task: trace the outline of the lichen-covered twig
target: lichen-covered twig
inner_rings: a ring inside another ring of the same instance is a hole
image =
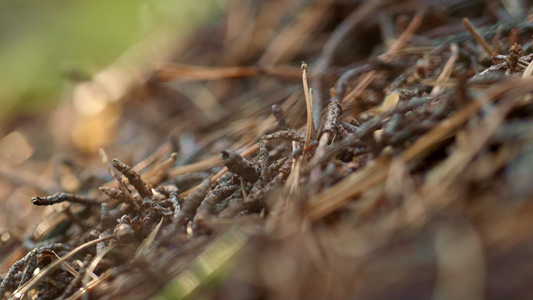
[[[198,189],[193,192],[187,197],[181,210],[176,219],[173,220],[173,228],[178,229],[186,224],[188,220],[192,220],[196,213],[197,209],[205,198],[208,192],[211,185],[211,179],[206,177],[202,182]]]
[[[112,161],[112,165],[126,177],[131,185],[138,191],[141,197],[150,197],[152,194],[148,188],[145,183],[141,178],[141,176],[130,167],[120,161],[115,157]]]
[[[258,180],[260,176],[260,172],[259,168],[243,157],[236,152],[228,149],[221,152],[221,158],[223,163],[228,169],[230,171],[241,176],[245,180],[250,182],[254,182]]]
[[[58,193],[52,196],[42,197],[38,197],[36,196],[31,199],[33,204],[38,206],[42,206],[51,205],[68,201],[66,202],[78,203],[88,205],[98,205],[101,203],[95,199],[85,196],[76,195],[67,193]]]
[[[259,143],[260,151],[260,161],[261,175],[261,179],[264,183],[269,181],[268,170],[268,165],[269,159],[268,150],[263,140],[259,140],[258,145]]]
[[[15,274],[21,270],[33,257],[44,250],[65,250],[71,248],[61,243],[54,243],[56,244],[46,245],[35,248],[29,252],[21,259],[14,264],[12,266],[5,277],[0,285],[0,299],[2,299],[9,286],[11,286],[14,279]],[[26,280],[25,276],[21,279]]]
[[[292,159],[289,157],[282,157],[274,162],[269,166],[268,171],[269,177],[273,177],[271,176],[275,173],[279,173],[279,169],[284,165],[286,161]]]
[[[38,260],[37,255],[34,255],[29,261],[25,271],[20,282],[19,287],[23,285],[28,281],[30,280],[32,276],[38,265]]]
[[[198,214],[202,213],[203,214],[210,214],[214,206],[219,202],[225,199],[233,194],[234,192],[240,188],[240,185],[234,184],[235,185],[224,186],[220,186],[212,190],[203,201],[198,209]]]
[[[271,134],[265,135],[260,138],[263,140],[282,139],[292,141],[296,141],[302,145],[306,144],[305,143],[305,136],[302,135],[292,130],[280,130],[282,131],[275,132]]]
[[[114,188],[102,186],[103,187],[99,187],[99,190],[111,198],[123,203],[128,203],[128,201],[126,195],[118,188]]]
[[[169,196],[169,200],[172,202],[173,206],[173,220],[177,220],[181,211],[181,206],[178,199],[179,199],[179,196],[177,190],[175,192],[171,192],[171,193]]]
[[[141,209],[139,204],[132,196],[130,191],[126,185],[125,185],[117,171],[110,162],[107,155],[103,149],[99,149],[99,154],[105,167],[118,184],[119,188],[125,196],[127,203],[136,211],[139,216],[143,217],[144,213]]]
[[[340,99],[335,89],[331,89],[331,95],[330,100],[327,107],[327,112],[325,117],[323,129],[320,137],[318,145],[312,160],[311,159],[311,164],[316,166],[311,173],[312,180],[316,179],[318,175],[320,167],[317,163],[325,154],[328,143],[333,132],[337,125],[338,118],[342,112],[342,108],[340,104]]]

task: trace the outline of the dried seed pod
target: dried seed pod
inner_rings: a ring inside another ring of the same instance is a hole
[[[305,136],[296,132],[297,131],[291,130],[282,130],[280,131],[274,132],[274,133],[262,136],[261,139],[263,140],[282,139],[292,141],[296,141],[304,146],[305,142]]]
[[[98,205],[101,203],[95,199],[84,196],[76,195],[65,193],[58,193],[52,196],[42,197],[38,197],[36,196],[31,199],[33,204],[38,206],[42,206],[51,205],[64,202],[64,201],[83,204],[88,205]]]
[[[131,185],[138,191],[141,197],[149,197],[153,194],[148,188],[145,182],[141,178],[141,176],[130,167],[120,161],[115,157],[112,161],[112,165],[126,177]]]
[[[252,164],[251,162],[244,158],[236,152],[228,149],[221,152],[221,156],[223,164],[227,167],[229,171],[237,174],[247,181],[254,182],[258,180],[260,176],[260,172],[259,168]]]

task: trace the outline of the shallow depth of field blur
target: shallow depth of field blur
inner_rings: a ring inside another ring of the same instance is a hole
[[[132,86],[141,84],[147,80],[158,62],[168,60],[180,46],[184,37],[197,27],[217,19],[224,9],[223,4],[215,1],[173,0],[154,1],[146,0],[111,1],[24,1],[0,1],[0,244],[36,224],[39,218],[32,219],[33,213],[40,215],[42,211],[33,207],[28,199],[38,191],[77,190],[79,183],[68,171],[63,170],[68,163],[70,154],[85,154],[94,156],[98,148],[106,146],[117,138],[116,125],[123,111],[120,100]],[[60,176],[61,185],[57,187],[50,178]],[[60,165],[55,171],[51,169],[50,158]],[[7,247],[0,247],[0,256]]]
[[[132,73],[141,72],[169,53],[171,46],[179,42],[179,37],[196,27],[200,23],[216,17],[224,7],[212,1],[171,0],[157,1],[142,0],[120,1],[57,1],[49,2],[25,0],[21,1],[0,1],[0,99],[0,120],[5,124],[6,119],[14,117],[18,115],[51,110],[76,82],[91,79],[100,71],[119,59],[124,63],[119,67]]]
[[[94,299],[148,299],[174,299],[179,295],[211,299],[524,299],[533,294],[533,230],[533,125],[533,2],[522,0],[265,0],[117,0],[41,2],[37,1],[0,1],[0,278],[9,297],[40,297],[46,293],[69,294],[59,280]],[[58,254],[67,263],[78,266],[75,273],[46,266],[54,274],[22,277],[21,257],[49,242],[87,249]],[[93,274],[80,275],[82,266],[95,266]],[[67,201],[46,206],[34,206],[57,201],[68,192]],[[92,199],[77,204],[75,195]],[[141,177],[127,173],[130,165]],[[83,264],[84,255],[93,256]],[[121,231],[124,223],[131,231]]]

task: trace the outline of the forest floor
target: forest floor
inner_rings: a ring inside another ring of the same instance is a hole
[[[47,116],[14,118],[6,127],[12,133],[1,140],[13,150],[0,152],[0,197],[3,207],[0,226],[0,299],[80,299],[88,294],[93,299],[370,299],[525,299],[533,294],[533,95],[532,6],[519,1],[332,1],[280,1],[228,1],[225,17],[189,36],[169,61],[160,62],[127,89],[119,101],[109,102],[92,115],[77,114],[75,98]],[[79,82],[79,88],[91,87],[95,80]]]

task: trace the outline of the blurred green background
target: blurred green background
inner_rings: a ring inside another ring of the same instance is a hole
[[[221,15],[222,6],[220,1],[202,0],[133,0],[49,1],[0,1],[0,125],[9,118],[20,113],[33,113],[53,108],[65,85],[79,79],[90,78],[91,74],[111,63],[122,53],[137,42],[156,32],[165,32],[169,39],[175,39],[202,23]]]

